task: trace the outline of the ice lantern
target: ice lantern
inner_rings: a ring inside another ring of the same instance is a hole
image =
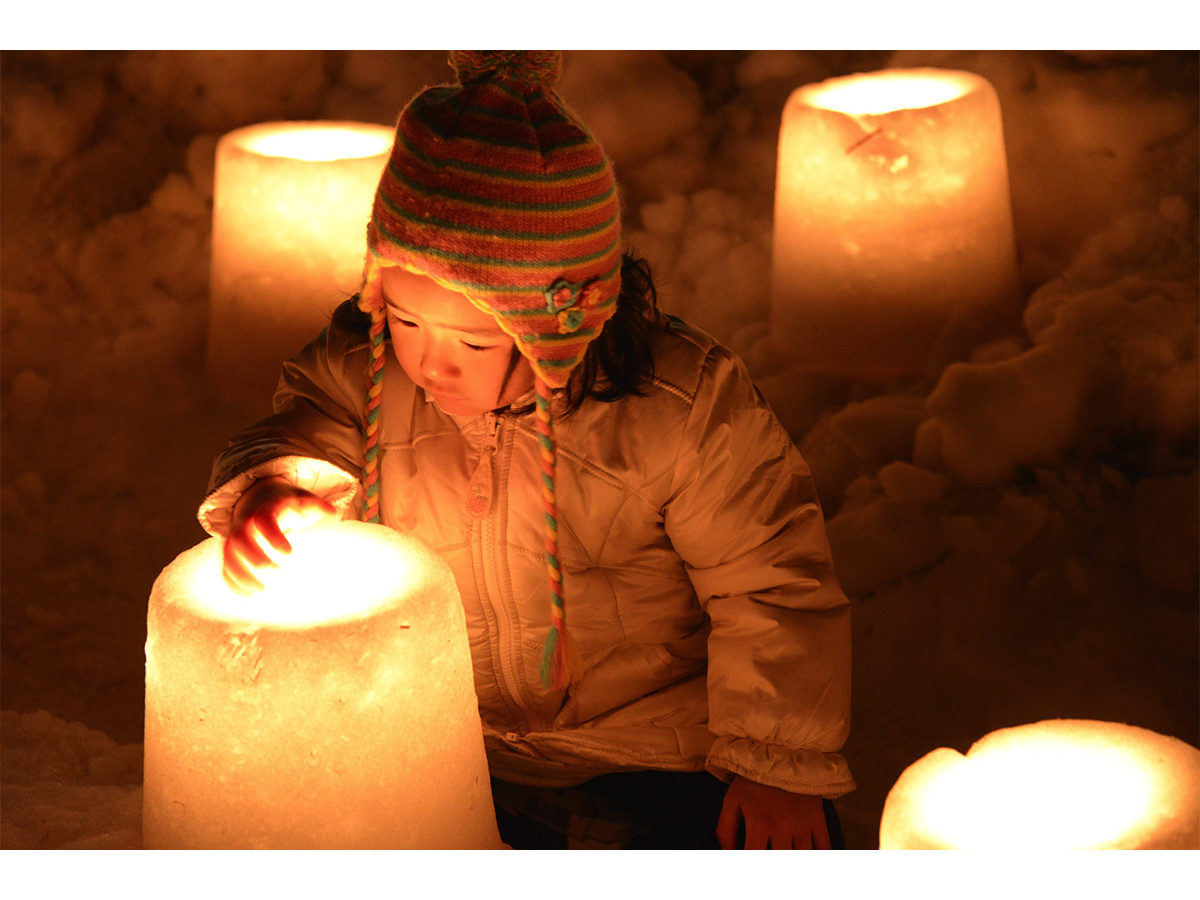
[[[1084,720],[1051,720],[995,731],[974,744],[965,756],[948,747],[933,751],[905,770],[886,798],[880,829],[880,849],[1192,849],[1200,849],[1200,751],[1180,740],[1124,724]]]
[[[937,373],[946,363],[965,356],[977,343],[1017,328],[1021,311],[1008,179],[999,105],[995,90],[982,78],[966,72],[929,69],[900,69],[841,77],[802,87],[791,94],[783,113],[779,145],[774,224],[772,331],[785,345],[795,346],[801,368],[842,377],[877,380]]]
[[[393,140],[392,128],[352,122],[268,122],[242,128],[224,135],[217,144],[213,215],[211,301],[207,356],[208,377],[218,397],[245,409],[267,407],[283,362],[318,335],[338,303],[354,293],[360,286],[373,196]]]
[[[149,848],[419,849],[500,847],[461,602],[449,566],[424,544],[379,525],[343,521],[292,532],[293,553],[264,575],[265,590],[247,599],[226,589],[221,577],[221,541],[213,538],[180,555],[157,579],[150,598],[146,650],[144,845]]]

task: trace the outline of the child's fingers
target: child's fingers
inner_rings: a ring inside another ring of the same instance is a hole
[[[720,845],[723,850],[736,849],[737,832],[742,818],[741,810],[738,804],[732,800],[727,795],[716,827],[716,836]]]
[[[254,529],[249,529],[227,539],[222,550],[222,572],[225,582],[238,593],[249,594],[262,589],[263,585],[254,574],[254,570],[277,567],[277,563],[272,559],[254,536]]]
[[[290,552],[291,548],[283,536],[289,532],[309,527],[321,521],[336,518],[337,514],[336,508],[326,500],[309,493],[304,492],[299,494],[289,496],[273,509],[274,515],[273,529],[270,536],[272,546],[284,553]]]
[[[337,511],[335,506],[325,499],[313,494],[309,494],[297,499],[298,509],[305,512],[310,511],[315,511],[327,515],[336,515]]]
[[[226,584],[237,593],[247,596],[262,589],[263,585],[253,574],[251,570],[240,557],[233,553],[227,553],[223,557],[222,575]]]
[[[292,553],[292,547],[279,524],[277,515],[273,514],[255,515],[252,521],[253,526],[272,548],[284,554]],[[264,552],[264,557],[269,559]]]
[[[224,554],[227,563],[232,557],[246,566],[254,568],[277,567],[277,565],[257,538],[257,534],[261,531],[255,526],[251,526],[239,535],[227,538],[224,549]]]
[[[260,581],[247,573],[244,574],[240,577],[232,573],[229,569],[223,570],[224,580],[227,586],[236,593],[245,596],[249,596],[262,589],[263,586]]]
[[[746,827],[746,836],[744,849],[749,850],[764,850],[768,848],[769,832],[767,828],[755,821],[751,820],[747,820]]]
[[[297,495],[268,499],[239,521],[224,544],[222,574],[227,585],[239,594],[248,595],[262,589],[264,584],[255,576],[256,570],[279,567],[268,551],[289,555],[293,549],[284,529],[285,524],[336,515],[336,508],[324,499],[306,492],[301,492]]]
[[[815,830],[812,838],[813,848],[821,850],[832,850],[831,841],[827,827],[818,827]]]

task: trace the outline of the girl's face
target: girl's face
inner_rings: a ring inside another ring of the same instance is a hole
[[[414,274],[393,265],[382,270],[382,284],[394,353],[411,381],[431,394],[445,413],[472,416],[507,406],[533,386],[534,374],[527,360],[522,355],[505,382],[515,344],[490,315],[478,309],[462,294],[443,287],[427,276]]]

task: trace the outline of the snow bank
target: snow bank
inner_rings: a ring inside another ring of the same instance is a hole
[[[4,821],[0,825],[0,846],[7,850],[34,849],[140,849],[142,809],[142,745],[119,745],[110,738],[77,722],[68,723],[44,711],[28,714],[0,712],[0,770],[2,781]]]
[[[1157,587],[1184,592],[1195,591],[1200,541],[1195,442],[1200,430],[1200,383],[1196,222],[1180,198],[1168,198],[1155,208],[1127,214],[1090,239],[1062,276],[1044,285],[1030,299],[1024,317],[1032,346],[1020,352],[1015,342],[980,350],[981,361],[950,365],[924,401],[898,393],[848,405],[815,428],[800,445],[824,489],[833,545],[843,583],[852,594],[864,594],[940,560],[963,534],[1009,520],[1006,512],[1046,500],[1075,509],[1090,508],[1105,519],[1102,530],[1113,532],[1134,526],[1121,555]],[[965,519],[964,503],[988,496],[1000,502]],[[1002,558],[1021,548],[991,547],[986,555]],[[1090,528],[1080,533],[1088,543],[1098,537]]]
[[[1120,456],[1119,440],[1141,439],[1143,459],[1125,461],[1155,475],[1162,466],[1174,467],[1179,452],[1200,433],[1200,369],[1197,362],[1197,240],[1194,213],[1181,198],[1172,196],[1152,209],[1126,214],[1091,239],[1063,275],[1038,289],[1028,300],[1024,319],[1033,347],[1001,361],[950,365],[926,402],[931,421],[922,427],[922,457],[969,485],[1010,480],[1018,466],[1059,465],[1069,456],[1086,459]]]

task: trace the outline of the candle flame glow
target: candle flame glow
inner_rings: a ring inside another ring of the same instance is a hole
[[[221,581],[222,540],[213,537],[178,556],[155,581],[148,608],[142,836],[147,849],[487,849],[500,847],[472,669],[464,610],[451,567],[428,544],[382,525],[331,518],[289,534],[293,549],[267,577],[267,590],[249,598],[233,593]]]
[[[850,115],[880,115],[899,110],[931,107],[957,99],[972,90],[970,83],[951,72],[935,73],[912,72],[892,73],[886,72],[838,79],[811,89],[806,99],[813,106]]]
[[[790,95],[781,118],[772,255],[772,331],[804,350],[796,358],[805,369],[863,382],[932,375],[951,360],[965,358],[972,348],[1019,327],[1021,303],[999,100],[988,81],[970,72],[921,68],[862,73],[804,85]]]
[[[386,152],[391,144],[391,132],[382,134],[375,128],[284,123],[277,128],[267,131],[260,131],[245,139],[245,148],[262,156],[284,157],[312,161],[367,158]]]
[[[1127,724],[1087,720],[1054,719],[993,731],[972,745],[965,756],[952,748],[938,748],[905,769],[887,796],[880,825],[880,849],[1197,849],[1200,845],[1200,750],[1180,740]]]
[[[365,248],[365,224],[370,219],[374,195],[394,137],[391,127],[347,121],[287,121],[258,123],[226,133],[217,144],[213,212],[211,297],[206,367],[208,377],[221,397],[249,414],[246,397],[269,395],[279,379],[279,365],[329,322],[329,311],[361,284]]]
[[[188,606],[196,615],[253,626],[302,628],[368,617],[394,599],[396,584],[416,579],[418,560],[397,552],[394,547],[356,532],[349,532],[334,521],[293,530],[287,535],[293,547],[292,554],[282,554],[268,547],[268,553],[278,566],[256,572],[265,587],[248,597],[232,591],[222,579],[220,553],[213,553],[199,560],[195,569],[185,574],[191,585],[187,592],[178,592],[176,601]]]
[[[1143,820],[1150,808],[1158,778],[1149,760],[1129,746],[1090,746],[1068,736],[1040,733],[1009,744],[983,747],[944,769],[925,789],[923,816],[931,829],[951,845],[962,849],[1037,847],[1085,848],[1112,844]],[[1036,814],[1033,809],[1056,811],[1056,815]]]

